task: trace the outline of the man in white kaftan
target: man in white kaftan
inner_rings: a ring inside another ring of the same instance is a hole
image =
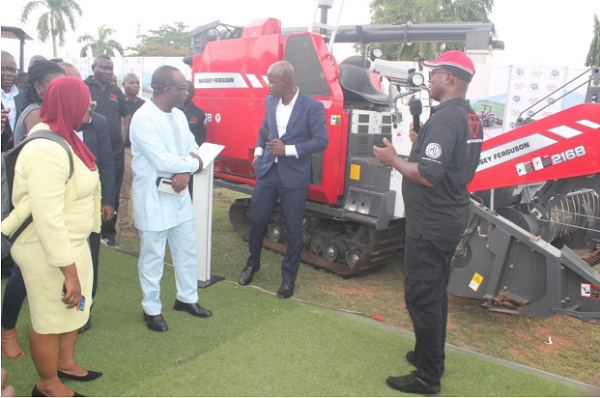
[[[187,95],[185,78],[178,69],[168,66],[162,66],[152,76],[153,99],[145,103],[135,114],[131,121],[130,138],[132,144],[133,206],[135,226],[140,232],[140,254],[138,263],[140,282],[143,293],[142,307],[148,328],[155,331],[167,331],[167,326],[161,314],[160,283],[163,273],[166,244],[168,242],[174,262],[177,293],[174,309],[205,318],[213,314],[198,305],[197,280],[197,252],[194,228],[192,203],[187,187],[191,174],[201,172],[203,164],[198,155],[198,147],[190,130],[184,113],[177,108]],[[161,177],[172,180],[173,190],[181,194],[158,192],[158,181]]]

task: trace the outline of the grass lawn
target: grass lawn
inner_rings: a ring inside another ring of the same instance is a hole
[[[413,346],[413,340],[394,328],[410,331],[412,327],[404,305],[401,258],[367,275],[345,280],[325,271],[301,265],[294,300],[281,300],[262,291],[276,292],[281,280],[280,270],[281,254],[263,251],[261,271],[254,278],[255,289],[235,285],[247,255],[247,244],[238,237],[228,221],[228,206],[240,194],[216,188],[214,206],[212,272],[227,279],[200,291],[200,304],[214,311],[214,317],[205,321],[172,310],[175,289],[172,269],[167,266],[163,280],[163,313],[171,330],[163,334],[148,331],[142,319],[141,298],[135,258],[103,248],[98,293],[92,317],[93,328],[79,339],[76,356],[83,366],[105,372],[105,376],[91,383],[66,382],[81,394],[102,396],[395,396],[400,394],[384,385],[386,376],[406,373],[413,369],[404,361],[404,354]],[[538,319],[489,312],[474,301],[452,297],[450,305],[448,343],[460,347],[589,384],[597,383],[600,376],[599,358],[600,326],[587,324],[565,316]],[[451,396],[579,396],[589,394],[571,384],[560,383],[474,356],[449,350],[441,394]],[[15,386],[21,396],[29,394],[37,378],[30,357],[23,360],[2,360],[2,367],[9,371],[9,384]],[[19,338],[28,354],[27,331],[30,324],[28,310],[25,304],[17,327]],[[118,237],[123,249],[136,253],[139,248],[138,241]],[[342,315],[330,309],[340,309],[361,315],[359,319]],[[385,320],[382,324],[360,321],[377,315]],[[554,344],[546,344],[550,335]]]
[[[400,394],[385,385],[387,375],[408,373],[413,368],[404,361],[404,354],[414,345],[412,337],[393,329],[345,315],[323,307],[292,300],[281,300],[257,289],[221,282],[200,291],[200,303],[215,312],[211,319],[198,319],[172,309],[175,293],[173,269],[166,267],[162,285],[163,314],[170,328],[168,334],[148,331],[142,319],[141,298],[135,258],[103,248],[101,254],[103,265],[98,293],[92,317],[93,328],[79,338],[76,353],[77,361],[85,367],[105,372],[104,376],[90,383],[65,381],[73,389],[87,396],[396,396]],[[586,394],[586,390],[449,349],[442,394],[450,396],[577,396]],[[30,392],[38,377],[30,357],[20,360],[2,360],[2,366],[9,371],[9,381],[23,397]],[[26,337],[29,324],[28,309],[25,305],[17,328],[20,339],[29,356]]]

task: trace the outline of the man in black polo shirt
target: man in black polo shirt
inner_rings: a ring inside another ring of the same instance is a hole
[[[96,112],[104,116],[107,121],[115,167],[116,186],[115,209],[115,216],[118,210],[119,202],[119,195],[124,169],[124,142],[123,137],[127,137],[131,118],[125,97],[119,87],[111,83],[114,65],[110,57],[104,54],[99,54],[94,60],[92,67],[93,74],[83,81],[89,86],[92,100],[97,102]],[[109,221],[102,223],[102,242],[110,246],[118,246],[115,239],[116,231],[115,227],[117,218],[116,216]]]
[[[197,145],[200,146],[205,142],[207,132],[206,125],[206,115],[204,111],[198,107],[192,102],[195,93],[194,84],[190,81],[186,81],[187,89],[187,97],[185,102],[181,109],[187,118],[189,127],[195,138]]]
[[[187,91],[187,96],[184,105],[180,108],[184,113],[188,122],[189,128],[193,135],[198,146],[201,146],[205,141],[207,132],[206,123],[206,115],[204,111],[195,105],[192,101],[195,94],[195,89],[193,84],[190,80],[186,81]],[[190,178],[188,185],[190,196],[193,196],[193,178]]]
[[[117,214],[120,235],[126,238],[132,239],[137,238],[137,234],[132,230],[133,224],[129,214],[129,202],[131,195],[133,177],[131,167],[132,158],[131,143],[128,135],[124,137],[124,172],[120,192],[118,216]],[[135,73],[126,73],[123,77],[123,89],[131,117],[146,101],[138,96],[140,89],[140,83],[139,79]]]
[[[465,98],[469,84],[475,72],[473,63],[467,55],[459,51],[450,51],[443,54],[434,62],[424,64],[434,69],[430,73],[430,96],[441,104],[433,108],[431,117],[423,126],[414,142],[408,160],[398,157],[395,150],[388,140],[384,140],[386,148],[374,148],[375,155],[383,165],[395,167],[403,176],[402,191],[405,205],[406,229],[404,261],[405,283],[405,301],[412,320],[416,339],[415,349],[407,353],[406,360],[418,369],[405,376],[387,378],[387,383],[390,387],[405,392],[427,394],[437,394],[441,389],[440,379],[444,371],[444,352],[448,306],[447,291],[451,259],[468,223],[470,200],[466,185],[471,181],[478,165],[483,137],[483,132],[476,114]]]

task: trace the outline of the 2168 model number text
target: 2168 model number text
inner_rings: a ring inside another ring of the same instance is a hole
[[[586,155],[585,146],[580,146],[551,156],[552,165],[556,165],[560,163],[575,159],[575,158],[584,156]]]

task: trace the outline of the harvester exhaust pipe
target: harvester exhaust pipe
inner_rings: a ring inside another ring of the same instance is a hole
[[[320,22],[323,24],[327,24],[328,16],[328,10],[332,8],[333,6],[334,0],[319,0],[318,3],[318,7],[320,8],[321,12],[321,17]]]
[[[318,0],[318,7],[320,10],[320,23],[324,25],[327,25],[328,17],[328,12],[333,6],[334,0]],[[327,34],[327,30],[323,28],[320,29],[320,33],[321,35],[325,35]]]

